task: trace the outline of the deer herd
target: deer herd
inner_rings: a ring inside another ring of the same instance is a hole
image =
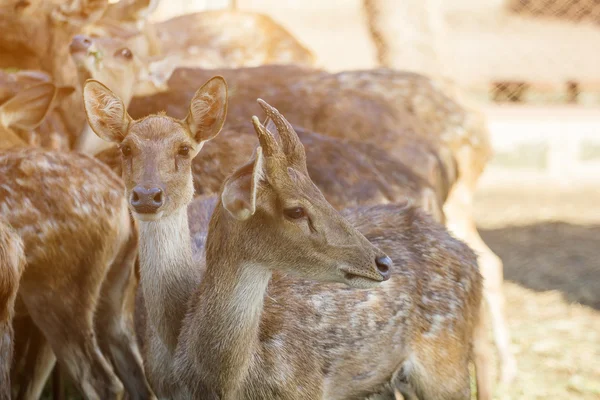
[[[470,363],[474,364],[478,400],[493,398],[493,355],[488,344],[488,325],[493,330],[503,384],[509,384],[517,373],[503,311],[501,260],[481,240],[471,215],[475,185],[492,153],[484,119],[436,81],[414,73],[384,69],[330,73],[316,67],[314,54],[266,15],[232,10],[201,12],[154,24],[148,20],[157,0],[4,0],[0,1],[0,203],[0,399],[39,399],[57,360],[85,399],[470,399],[471,391]]]

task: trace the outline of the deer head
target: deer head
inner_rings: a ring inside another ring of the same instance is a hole
[[[119,144],[122,153],[123,177],[131,211],[140,220],[157,220],[187,206],[194,194],[191,169],[192,159],[198,154],[204,142],[213,138],[221,129],[224,123],[227,109],[227,85],[222,77],[214,77],[197,91],[191,103],[188,116],[182,120],[171,118],[165,115],[153,115],[135,121],[128,115],[122,100],[102,84],[96,81],[88,81],[84,87],[84,103],[89,124],[96,134],[104,140]]]
[[[145,57],[141,57],[134,53],[129,47],[126,40],[114,38],[86,36],[81,34],[73,37],[70,47],[71,56],[75,63],[82,86],[90,78],[101,82],[107,86],[115,89],[116,93],[127,107],[133,95],[147,95],[166,90],[168,80],[176,67],[175,57],[168,57],[151,60]]]
[[[389,278],[392,261],[345,220],[325,199],[308,175],[304,147],[289,122],[275,109],[262,100],[257,100],[269,118],[265,127],[255,116],[252,120],[260,144],[249,163],[239,169],[225,181],[221,196],[223,207],[238,226],[237,231],[242,231],[244,236],[260,238],[262,246],[254,242],[252,247],[246,249],[250,254],[245,257],[258,263],[306,278],[324,281],[342,282],[354,287],[371,287]],[[267,249],[262,247],[276,243]]]

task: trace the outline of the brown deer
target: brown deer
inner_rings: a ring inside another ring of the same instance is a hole
[[[181,121],[160,114],[133,121],[119,98],[97,83],[85,85],[84,96],[89,124],[100,137],[118,143],[122,152],[123,174],[131,211],[140,224],[140,285],[147,313],[146,336],[150,350],[146,364],[149,377],[159,395],[172,396],[188,390],[199,399],[282,398],[356,398],[379,392],[397,375],[425,399],[446,398],[469,399],[468,364],[481,294],[481,280],[473,253],[423,213],[409,206],[388,205],[352,210],[348,215],[371,243],[330,206],[308,176],[304,148],[290,124],[272,107],[262,104],[277,131],[270,133],[255,117],[253,121],[260,144],[250,161],[227,178],[211,219],[204,250],[206,262],[194,262],[186,208],[193,196],[191,160],[224,124],[227,100],[226,86],[222,78],[213,78],[194,95],[187,117]],[[390,259],[373,244],[381,247],[395,259],[395,269]],[[335,283],[371,290],[351,290]]]
[[[37,372],[32,376],[26,376],[21,383],[19,398],[38,398],[46,378],[54,362],[54,357],[49,356],[48,346],[67,370],[84,396],[90,399],[121,398],[124,384],[132,398],[153,398],[145,378],[140,355],[136,345],[131,311],[136,281],[133,274],[133,265],[136,254],[137,235],[124,202],[122,182],[104,165],[88,157],[74,153],[59,153],[30,148],[0,152],[0,174],[7,178],[0,189],[0,209],[4,218],[14,227],[23,240],[27,262],[19,287],[19,298],[23,300],[21,315],[29,316],[43,334],[42,338],[34,336],[35,341],[41,340],[31,354]],[[111,361],[123,383],[112,370]],[[38,365],[43,359],[48,365]]]
[[[321,71],[289,66],[267,66],[255,68],[209,70],[195,69],[176,69],[169,81],[169,91],[143,98],[134,98],[128,108],[133,119],[163,110],[177,118],[184,118],[193,92],[188,88],[197,86],[215,72],[227,78],[231,89],[227,127],[238,124],[246,116],[259,111],[253,99],[262,96],[277,104],[282,113],[289,117],[291,123],[326,135],[368,142],[381,147],[402,160],[435,189],[440,199],[445,200],[444,209],[448,227],[478,253],[482,273],[485,278],[485,293],[494,333],[495,342],[499,352],[504,376],[510,376],[515,364],[509,346],[508,330],[504,319],[502,285],[502,262],[485,244],[477,232],[472,213],[472,203],[477,181],[492,153],[489,137],[483,118],[446,94],[435,81],[417,74],[383,69],[364,71],[354,71],[331,74]]]
[[[6,224],[0,220],[0,400],[10,400],[11,396],[10,370],[13,352],[13,329],[12,325],[13,321],[15,302],[19,286],[19,281],[24,268],[25,261],[22,242],[18,235]]]

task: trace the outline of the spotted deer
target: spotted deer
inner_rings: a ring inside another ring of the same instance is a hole
[[[13,329],[12,325],[13,321],[15,302],[19,286],[19,281],[24,268],[25,260],[23,252],[23,245],[19,236],[7,224],[0,220],[0,400],[11,400],[10,370],[13,352]]]
[[[20,306],[16,315],[30,317],[44,337],[34,337],[37,347],[32,354],[35,375],[29,369],[20,383],[19,398],[38,398],[55,360],[49,353],[49,347],[69,373],[85,398],[96,399],[122,398],[124,387],[133,398],[153,398],[146,381],[133,329],[132,305],[136,282],[134,278],[133,264],[136,256],[137,234],[129,215],[123,194],[123,183],[104,165],[86,156],[74,153],[53,152],[31,147],[0,152],[0,174],[6,178],[0,188],[0,209],[4,218],[13,226],[23,240],[27,263],[19,285]]]
[[[140,227],[140,289],[146,314],[146,369],[158,396],[211,399],[315,398],[361,398],[385,389],[396,377],[426,399],[468,399],[470,395],[468,364],[478,317],[482,283],[473,252],[418,209],[405,205],[383,205],[347,211],[354,226],[338,214],[326,200],[308,176],[304,147],[292,127],[279,112],[264,102],[259,102],[272,122],[270,131],[254,117],[253,124],[260,144],[249,161],[226,179],[209,223],[205,247],[192,251],[187,208],[193,197],[192,160],[222,128],[227,108],[227,90],[224,80],[216,76],[199,89],[190,103],[188,117],[178,120],[161,114],[133,120],[120,100],[103,86],[91,83],[83,88],[89,124],[100,137],[118,144],[122,153],[122,169],[129,206]],[[197,209],[191,215],[208,214]]]

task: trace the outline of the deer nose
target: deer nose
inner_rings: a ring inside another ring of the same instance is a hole
[[[84,52],[86,52],[88,49],[92,44],[92,42],[90,38],[84,35],[75,35],[72,40],[69,47],[71,53]]]
[[[130,200],[130,203],[137,213],[144,214],[153,214],[163,205],[164,201],[163,191],[157,187],[147,187],[138,185],[133,189]]]
[[[387,256],[380,256],[375,259],[375,264],[376,262],[377,269],[384,281],[388,280],[390,276],[390,271],[392,267],[392,260]]]

